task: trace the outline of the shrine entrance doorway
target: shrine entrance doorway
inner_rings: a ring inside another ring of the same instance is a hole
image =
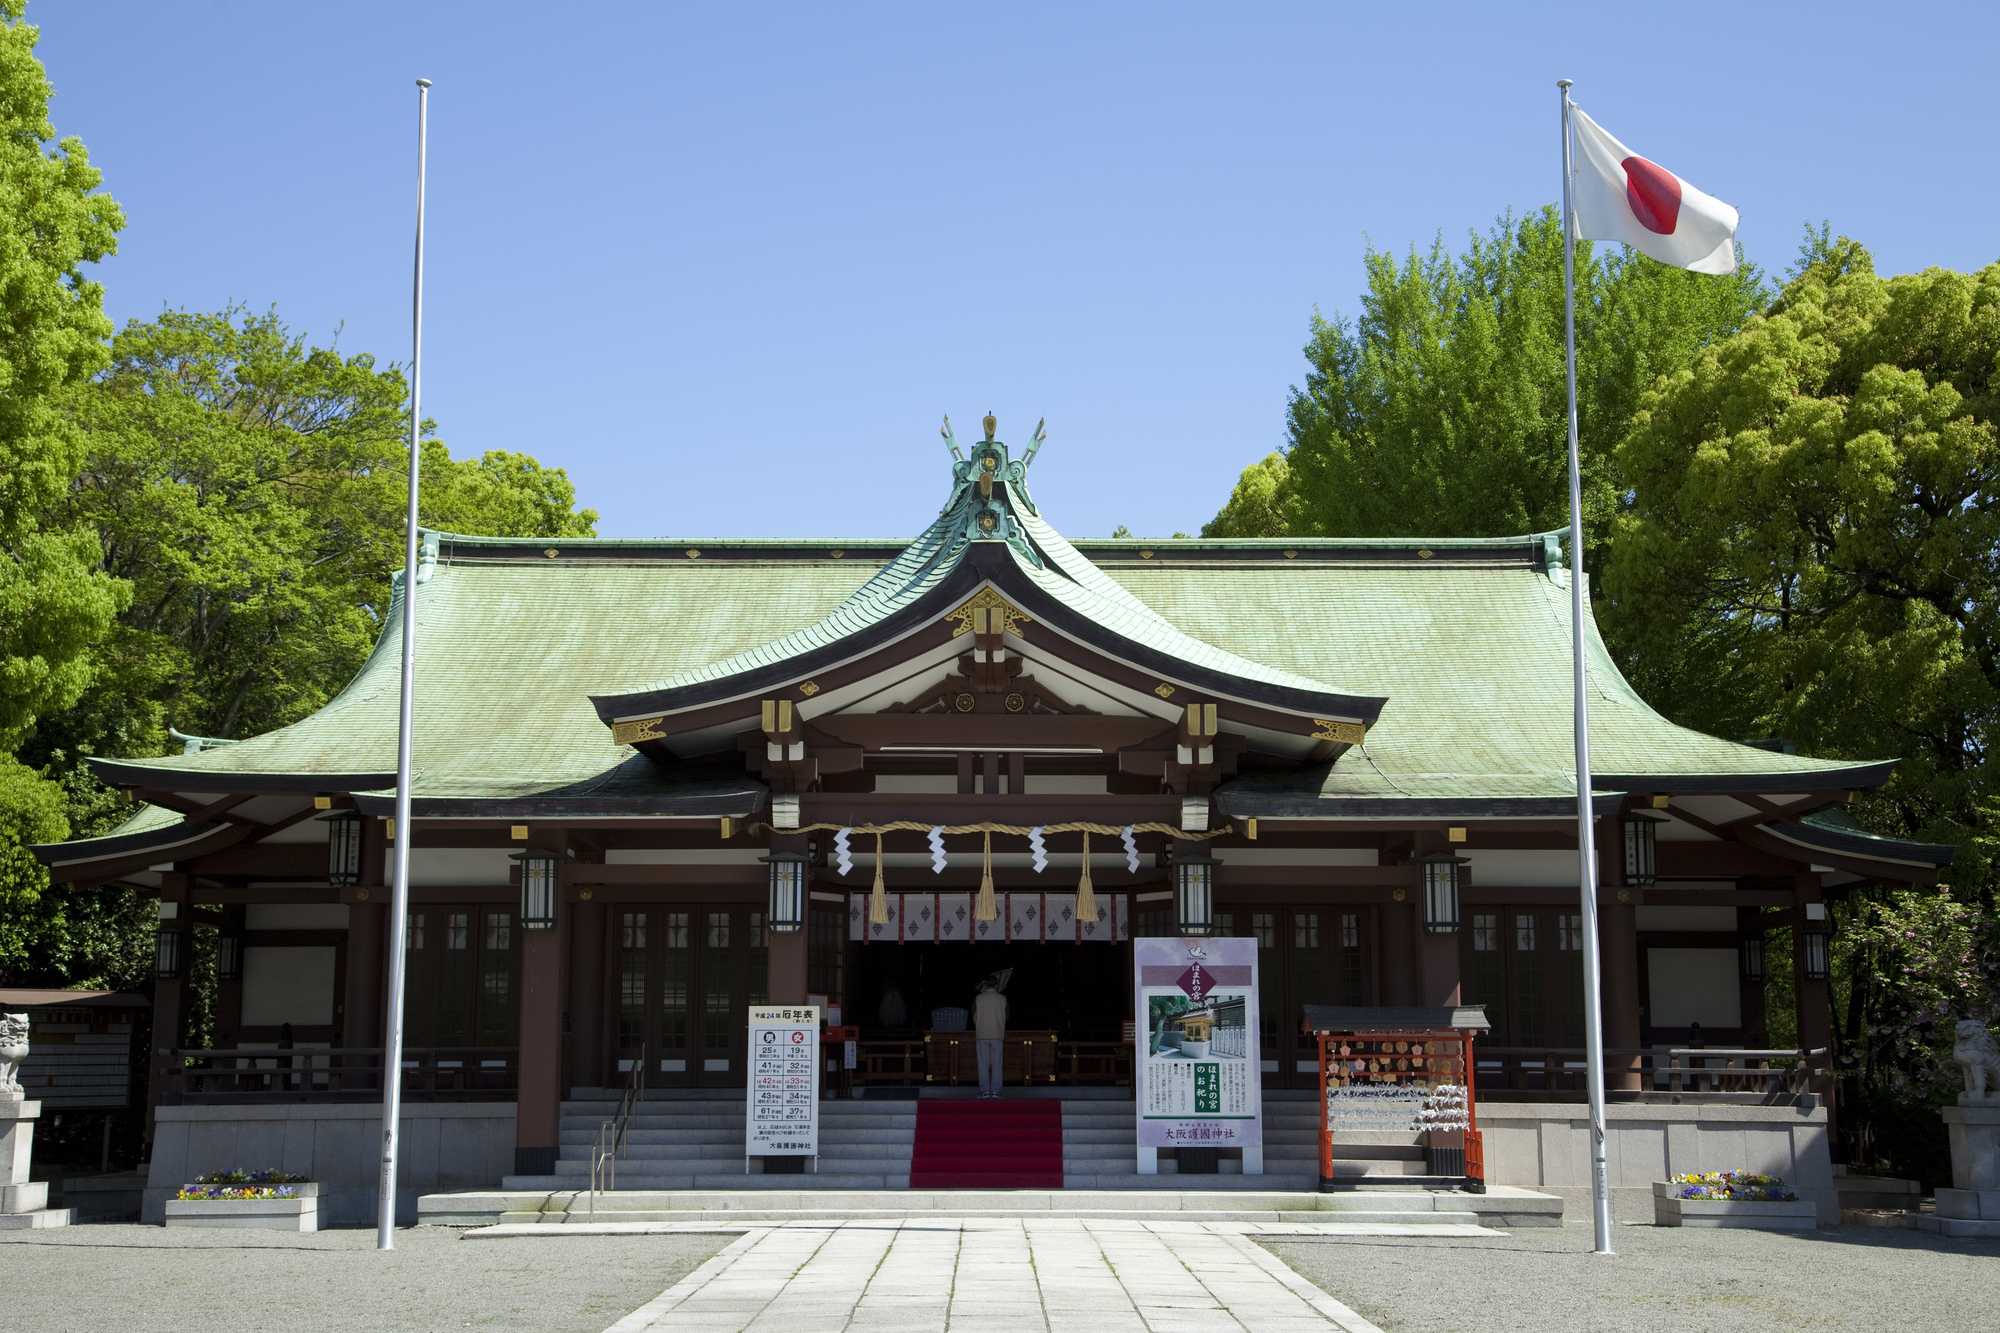
[[[856,1085],[944,1087],[977,1085],[975,1035],[969,1026],[979,981],[990,975],[1007,971],[1008,1037],[1003,1074],[1009,1086],[1130,1085],[1131,945],[1126,943],[876,943],[851,945],[845,1021],[861,1029]]]

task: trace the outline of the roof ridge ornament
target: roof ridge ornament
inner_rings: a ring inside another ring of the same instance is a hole
[[[985,438],[970,447],[970,454],[962,453],[947,416],[941,432],[953,454],[954,492],[940,513],[949,534],[938,558],[950,559],[974,541],[1004,541],[1036,569],[1047,568],[1043,556],[1016,515],[1017,510],[1038,518],[1038,510],[1024,487],[1028,460],[1010,460],[1008,446],[997,438],[998,418],[989,411],[981,422]],[[1039,423],[1029,457],[1045,438],[1044,424]]]

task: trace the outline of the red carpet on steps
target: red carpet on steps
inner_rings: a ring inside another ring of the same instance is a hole
[[[910,1188],[1059,1188],[1063,1187],[1062,1104],[1059,1100],[919,1100],[910,1179]]]

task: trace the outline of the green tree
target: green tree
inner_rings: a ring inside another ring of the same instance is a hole
[[[1285,454],[1275,452],[1244,470],[1223,509],[1200,530],[1203,538],[1256,537],[1283,537],[1290,534],[1292,520],[1288,512],[1293,500],[1290,472]]]
[[[38,718],[72,704],[90,681],[92,647],[108,630],[126,590],[99,568],[94,532],[62,512],[61,501],[81,466],[82,437],[60,408],[66,394],[104,364],[110,324],[103,312],[101,287],[85,277],[83,266],[112,254],[123,217],[115,201],[96,191],[102,179],[78,138],[57,139],[47,113],[52,90],[34,52],[40,33],[24,21],[24,0],[0,0],[0,956],[23,930],[43,876],[25,845],[68,835],[62,789],[9,754]]]
[[[1313,318],[1307,382],[1290,397],[1287,452],[1251,466],[1204,536],[1498,536],[1565,526],[1568,514],[1562,236],[1555,209],[1546,208],[1519,220],[1507,215],[1455,257],[1439,242],[1403,261],[1371,248],[1365,258],[1368,286],[1359,320]],[[1622,248],[1611,251],[1582,242],[1576,252],[1579,430],[1592,538],[1601,535],[1625,488],[1611,459],[1640,393],[1659,376],[1684,367],[1703,347],[1735,330],[1766,299],[1760,271],[1747,264],[1723,279],[1672,269]]]
[[[1951,1031],[1934,1003],[1909,1016],[1908,985],[1891,975],[1919,946],[1982,984],[1952,987],[1952,1006],[2000,1007],[1994,973],[1994,871],[2000,776],[1992,741],[2000,709],[2000,442],[1996,442],[1996,359],[2000,359],[2000,263],[1971,274],[1938,269],[1883,279],[1859,244],[1816,238],[1774,305],[1644,394],[1617,458],[1635,500],[1619,523],[1606,576],[1606,625],[1638,687],[1676,721],[1723,735],[1783,735],[1814,755],[1902,760],[1891,783],[1854,810],[1863,823],[1885,834],[1960,845],[1946,896],[1870,890],[1855,902],[1840,1036],[1868,1089],[1938,1096],[1937,1055]]]
[[[80,762],[86,755],[145,756],[165,751],[168,727],[203,736],[240,737],[287,725],[320,707],[352,677],[371,648],[389,603],[390,574],[403,563],[408,441],[407,384],[398,368],[308,345],[276,316],[233,309],[212,313],[169,312],[119,332],[103,373],[70,392],[66,413],[82,444],[79,478],[53,509],[68,526],[86,531],[101,578],[117,580],[134,594],[97,651],[95,680],[68,708],[44,715],[19,754],[48,775],[75,834],[99,832],[129,811],[111,804]],[[443,441],[424,440],[421,520],[428,526],[475,534],[561,538],[592,535],[597,514],[577,508],[568,476],[523,454],[498,451],[455,460]],[[74,978],[126,949],[114,939],[130,907],[118,893],[36,896],[40,872],[23,863],[18,931],[0,937],[0,975]],[[45,819],[15,841],[48,841],[65,835]]]
[[[192,734],[237,737],[288,724],[322,706],[352,676],[376,638],[393,568],[400,567],[407,467],[407,385],[399,369],[305,343],[275,315],[230,310],[211,314],[168,313],[120,332],[109,369],[75,398],[74,413],[90,446],[83,480],[70,499],[74,515],[101,533],[103,566],[135,591],[106,649],[106,680],[77,716],[98,741],[155,753],[168,723]],[[423,522],[469,533],[560,538],[591,534],[596,514],[577,510],[568,476],[525,455],[494,451],[478,459],[454,460],[442,440],[423,443]]]

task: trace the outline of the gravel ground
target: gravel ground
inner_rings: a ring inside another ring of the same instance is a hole
[[[737,1238],[728,1234],[462,1241],[454,1229],[422,1228],[398,1232],[393,1253],[376,1253],[373,1230],[339,1230],[308,1234],[90,1224],[52,1231],[0,1233],[0,1327],[44,1333],[167,1333],[247,1331],[413,1333],[434,1330],[533,1330],[537,1333],[601,1333]]]
[[[1585,1333],[1646,1327],[1696,1333],[1712,1330],[1828,1328],[1859,1330],[1984,1329],[2000,1327],[2000,1241],[1947,1239],[1913,1231],[1854,1228],[1801,1233],[1617,1225],[1613,1234],[1614,1257],[1595,1256],[1588,1222],[1488,1239],[1274,1239],[1260,1242],[1312,1282],[1391,1333]]]

